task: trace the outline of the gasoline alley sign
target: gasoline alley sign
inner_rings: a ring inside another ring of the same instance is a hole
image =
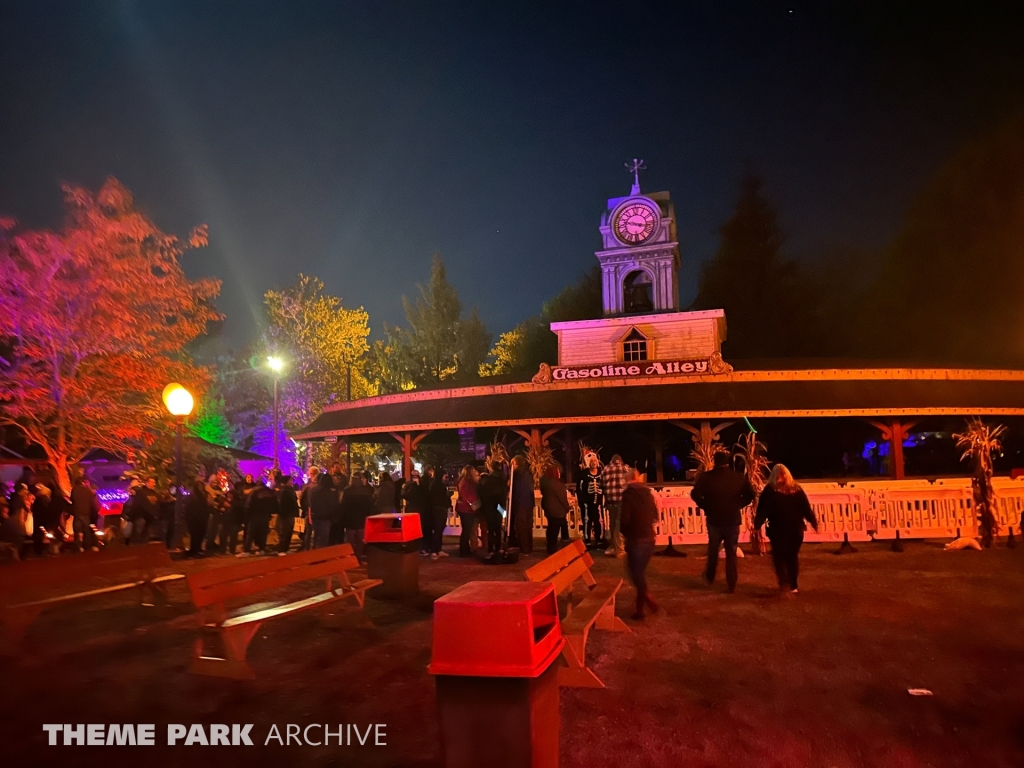
[[[596,366],[559,366],[551,368],[551,380],[556,381],[608,378],[639,378],[678,375],[692,375],[714,373],[710,359],[701,360],[649,361],[626,362]]]

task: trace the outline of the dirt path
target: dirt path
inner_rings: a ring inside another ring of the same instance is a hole
[[[632,635],[592,632],[588,650],[591,666],[608,686],[606,690],[562,690],[562,765],[567,767],[636,766],[862,766],[883,767],[1024,766],[1024,551],[942,552],[938,545],[915,543],[899,555],[880,545],[864,545],[856,555],[834,557],[827,546],[805,548],[800,596],[789,602],[776,598],[768,558],[745,558],[737,595],[701,585],[697,576],[705,563],[692,548],[686,559],[654,558],[651,587],[665,610],[639,627],[630,621],[632,590],[624,586],[618,611],[634,628]],[[428,673],[432,600],[467,580],[517,578],[536,557],[517,566],[490,567],[455,558],[421,564],[422,599],[404,604],[370,600],[366,609],[375,626],[324,629],[315,615],[301,615],[266,624],[252,644],[250,659],[259,679],[243,683],[187,675],[191,639],[184,586],[172,587],[176,609],[161,617],[141,613],[127,594],[51,610],[32,627],[25,656],[3,662],[3,695],[0,701],[0,752],[15,765],[236,765],[303,765],[432,766],[440,764],[433,682]],[[387,723],[387,746],[222,748],[198,749],[163,746],[167,723],[254,723],[259,745],[271,725],[326,723]],[[47,748],[42,723],[157,723],[156,748]],[[598,573],[622,575],[622,562],[598,556]],[[233,561],[215,558],[183,567],[216,567]],[[933,697],[910,697],[909,687],[931,688]]]

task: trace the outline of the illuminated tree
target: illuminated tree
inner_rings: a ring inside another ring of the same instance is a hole
[[[374,393],[364,371],[368,349],[369,319],[364,308],[346,309],[338,297],[325,294],[323,282],[317,278],[300,274],[296,284],[283,291],[268,291],[265,295],[267,326],[259,352],[252,362],[258,371],[269,355],[278,355],[286,361],[286,368],[279,380],[280,412],[282,434],[311,423],[329,403],[347,400],[350,388],[352,399],[369,396]],[[273,427],[269,413],[264,413],[255,431],[253,449],[272,456]],[[279,445],[291,462],[295,453],[293,443],[279,438]],[[272,379],[267,371],[264,381],[269,385]]]
[[[210,375],[181,352],[187,344],[206,331],[207,323],[220,317],[212,305],[221,284],[213,279],[189,281],[179,261],[185,250],[206,245],[206,227],[196,228],[186,244],[160,230],[134,207],[130,192],[114,179],[108,179],[97,194],[73,185],[63,187],[67,216],[63,230],[17,231],[9,221],[0,239],[0,424],[14,425],[43,449],[62,488],[70,489],[69,465],[95,446],[123,455],[152,439],[148,428],[168,419],[160,397],[165,383],[177,380],[201,396]]]
[[[192,435],[215,445],[227,447],[233,443],[233,430],[225,415],[225,401],[222,395],[212,395],[208,393],[203,399],[189,423],[189,431]]]
[[[526,332],[520,325],[510,331],[501,334],[497,342],[489,353],[490,360],[481,364],[479,370],[480,376],[492,376],[512,373],[517,370],[517,364],[523,353],[523,345],[526,338]]]

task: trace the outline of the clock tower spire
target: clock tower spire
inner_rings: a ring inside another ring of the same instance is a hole
[[[640,187],[638,174],[640,170],[646,170],[646,166],[643,159],[638,160],[634,158],[631,163],[625,163],[625,167],[633,174],[634,178],[633,184],[630,195],[632,196],[640,195]]]

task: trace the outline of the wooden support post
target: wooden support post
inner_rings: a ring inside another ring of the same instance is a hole
[[[889,441],[892,460],[892,475],[894,479],[899,480],[904,479],[905,473],[903,447],[903,441],[909,434],[909,430],[919,423],[919,419],[902,422],[895,418],[886,423],[868,419],[868,423],[880,431],[882,439]]]
[[[663,457],[664,441],[662,433],[662,426],[660,422],[655,422],[655,433],[653,443],[655,452],[656,472],[656,483],[664,483],[664,473],[663,468],[664,462]]]
[[[573,482],[573,475],[575,463],[574,460],[574,449],[572,437],[572,431],[571,426],[566,426],[565,429],[565,475],[565,481],[568,485]]]
[[[411,474],[413,463],[413,454],[421,442],[431,432],[424,432],[414,437],[411,433],[397,434],[393,432],[391,436],[397,440],[402,450],[403,454],[402,476],[403,480],[408,480]]]

